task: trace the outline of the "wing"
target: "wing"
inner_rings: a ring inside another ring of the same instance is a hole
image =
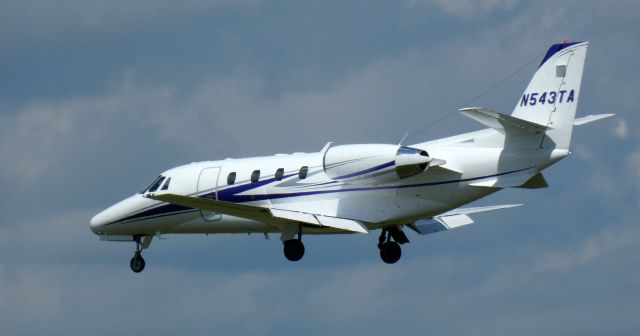
[[[419,234],[424,235],[452,229],[474,223],[473,219],[469,215],[473,214],[498,210],[521,206],[523,204],[509,204],[505,205],[489,206],[484,207],[462,208],[455,209],[440,215],[413,223],[408,226]]]
[[[216,212],[232,216],[254,220],[272,222],[274,218],[284,220],[285,222],[302,223],[314,225],[321,227],[330,227],[350,232],[365,233],[369,233],[365,225],[358,221],[344,218],[326,216],[318,214],[280,209],[270,208],[229,202],[167,193],[168,194],[151,194],[145,195],[145,197],[156,200],[197,209]]]

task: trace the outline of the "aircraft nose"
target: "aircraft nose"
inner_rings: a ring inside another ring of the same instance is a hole
[[[109,222],[109,217],[106,213],[106,211],[102,211],[91,218],[90,223],[89,225],[91,230],[96,234],[100,232],[102,227]]]

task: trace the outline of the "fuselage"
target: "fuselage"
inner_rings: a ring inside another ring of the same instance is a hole
[[[277,219],[258,221],[175,205],[145,198],[144,193],[165,191],[176,194],[209,198],[224,201],[359,220],[371,229],[397,224],[401,225],[440,214],[488,195],[500,189],[471,186],[474,182],[499,175],[515,174],[530,169],[541,170],[566,154],[543,150],[504,148],[500,134],[491,129],[414,145],[410,147],[428,150],[431,156],[446,160],[444,167],[434,167],[416,175],[386,183],[358,183],[337,181],[328,177],[323,168],[323,152],[280,154],[273,156],[198,162],[177,167],[163,172],[152,186],[110,207],[92,218],[90,226],[95,233],[101,235],[151,235],[169,233],[268,233],[282,231]],[[346,233],[329,227],[305,227],[305,233]],[[381,168],[377,175],[392,174],[392,170]]]

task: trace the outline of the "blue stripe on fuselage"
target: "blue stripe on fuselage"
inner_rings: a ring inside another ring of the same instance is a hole
[[[333,178],[339,180],[346,179],[370,173],[389,167],[393,166],[395,163],[395,161],[391,161],[386,163],[376,166],[357,172]]]
[[[515,173],[531,169],[532,167],[507,172],[472,178],[455,180],[414,184],[377,187],[358,187],[339,189],[287,193],[283,193],[247,195],[237,195],[240,193],[264,186],[275,181],[274,177],[255,183],[250,183],[220,190],[217,191],[217,198],[215,191],[197,196],[208,199],[216,199],[229,202],[238,203],[295,197],[318,195],[335,193],[377,190],[401,189],[440,185],[447,184],[465,182],[499,176]],[[186,212],[193,209],[169,203],[124,218],[108,224],[109,225],[118,223],[122,224],[146,219],[162,217]],[[285,177],[290,177],[297,174],[291,174]]]

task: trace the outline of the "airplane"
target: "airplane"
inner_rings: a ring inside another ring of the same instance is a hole
[[[146,267],[141,251],[150,246],[152,239],[163,234],[193,234],[246,233],[279,234],[285,257],[291,261],[299,261],[306,251],[301,237],[308,234],[353,234],[381,230],[377,244],[382,262],[393,264],[401,258],[401,245],[409,242],[405,229],[424,235],[469,225],[475,221],[469,215],[520,206],[516,204],[466,208],[462,206],[505,188],[543,188],[549,186],[541,172],[568,155],[573,126],[585,124],[614,115],[604,114],[575,118],[588,42],[564,42],[551,45],[510,116],[480,107],[461,108],[460,113],[485,125],[486,129],[411,145],[395,144],[356,144],[336,145],[329,142],[317,153],[277,154],[273,156],[205,161],[183,165],[163,172],[146,188],[99,213],[90,220],[90,228],[102,241],[135,241],[135,251],[129,265],[133,272],[139,273]]]

